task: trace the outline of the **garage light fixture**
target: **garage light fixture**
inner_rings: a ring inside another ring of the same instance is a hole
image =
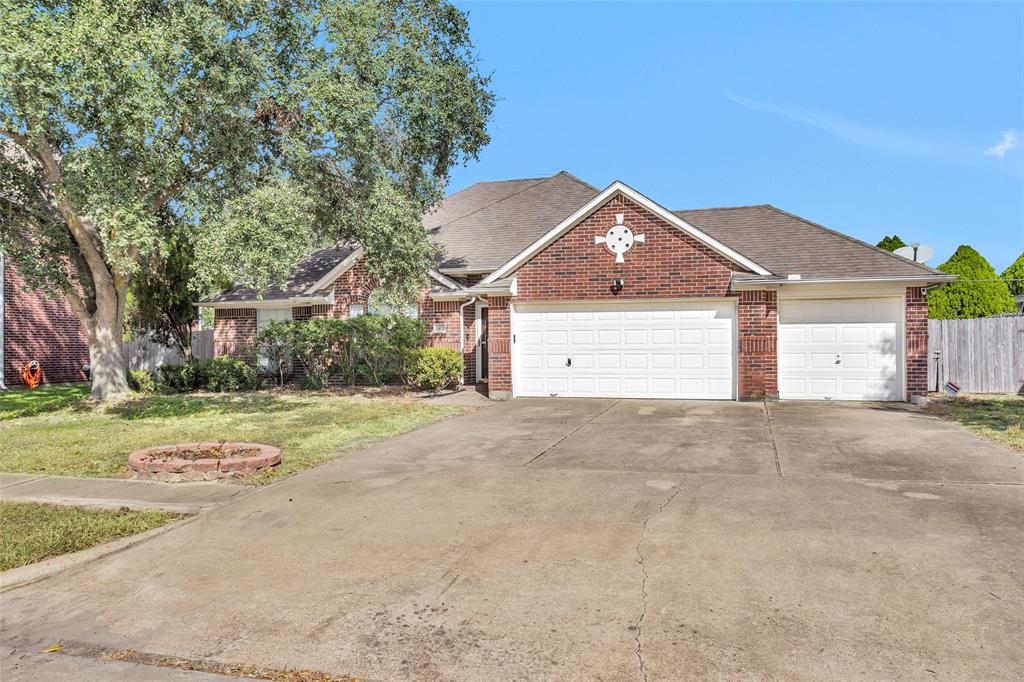
[[[612,280],[612,284],[610,290],[613,295],[617,295],[623,290],[624,284],[624,279],[620,278],[616,278]]]

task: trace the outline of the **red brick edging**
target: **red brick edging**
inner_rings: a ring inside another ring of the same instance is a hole
[[[170,481],[214,480],[224,478],[244,478],[261,472],[280,463],[282,458],[280,449],[265,444],[221,441],[217,442],[189,443],[151,447],[131,453],[128,458],[128,463],[136,477]],[[253,456],[232,457],[189,459],[175,458],[175,454],[181,450],[228,451],[258,451]]]

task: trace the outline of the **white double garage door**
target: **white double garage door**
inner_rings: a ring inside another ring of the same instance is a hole
[[[513,304],[513,391],[516,396],[540,396],[689,399],[734,399],[737,394],[737,310],[735,300],[549,304]],[[779,386],[782,399],[899,400],[901,392],[900,350],[902,303],[894,299],[845,299],[781,301],[779,325]]]

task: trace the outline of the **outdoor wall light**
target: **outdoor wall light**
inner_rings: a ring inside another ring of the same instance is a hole
[[[610,290],[613,295],[618,295],[622,290],[624,286],[624,279],[618,278],[614,278]]]

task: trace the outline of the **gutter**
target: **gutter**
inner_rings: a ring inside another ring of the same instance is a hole
[[[4,367],[5,358],[4,354],[5,344],[4,327],[5,307],[5,292],[4,288],[5,272],[4,270],[5,260],[4,254],[0,254],[0,390],[6,391],[9,388],[5,385],[4,378]]]
[[[333,289],[327,296],[301,296],[284,299],[268,299],[233,301],[199,301],[194,303],[195,306],[216,309],[265,308],[279,308],[315,305],[334,305],[334,294]]]
[[[910,283],[939,284],[953,281],[957,279],[958,275],[929,275],[894,277],[829,278],[801,278],[797,275],[795,279],[767,278],[753,278],[733,279],[730,286],[735,290],[739,290],[751,288],[758,289],[768,286],[798,286],[806,284],[856,284],[889,283],[893,284]]]

